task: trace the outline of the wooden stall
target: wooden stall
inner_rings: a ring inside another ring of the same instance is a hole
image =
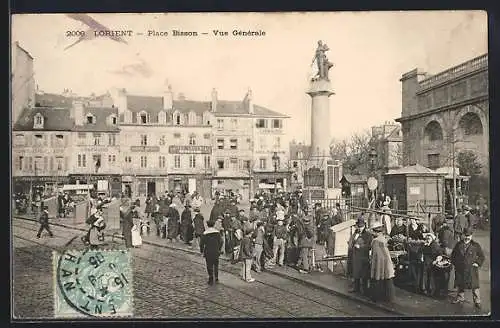
[[[436,172],[417,164],[390,171],[383,175],[385,189],[386,193],[396,195],[398,200],[398,206],[397,211],[405,213],[409,215],[422,216],[422,214],[431,213],[435,214],[439,213],[443,213],[445,204],[444,185],[444,178],[445,174]]]
[[[367,181],[368,177],[363,175],[356,175],[344,174],[340,180],[342,191],[342,197],[356,197],[360,198],[368,196],[368,190]]]

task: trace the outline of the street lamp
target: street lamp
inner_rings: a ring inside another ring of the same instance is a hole
[[[273,155],[272,158],[274,168],[274,172],[276,173],[280,164],[280,159],[276,151]],[[274,190],[275,196],[277,193],[277,178],[275,173],[275,186]]]

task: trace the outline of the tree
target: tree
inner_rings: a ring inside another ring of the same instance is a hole
[[[461,175],[466,175],[468,176],[481,175],[482,165],[479,161],[478,156],[474,152],[469,150],[465,150],[460,152],[457,157],[457,165],[459,168]]]
[[[356,133],[346,139],[340,140],[333,140],[330,147],[330,154],[332,158],[340,160],[343,165],[343,171],[348,174],[367,174],[370,170],[370,162],[369,153],[374,143],[372,139],[371,133],[368,129],[360,133]]]

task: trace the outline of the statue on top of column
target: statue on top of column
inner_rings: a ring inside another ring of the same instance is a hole
[[[317,67],[318,71],[316,75],[311,79],[314,81],[321,80],[325,80],[329,81],[328,72],[333,67],[333,63],[329,61],[325,53],[330,50],[327,45],[320,40],[318,42],[318,46],[315,53],[313,60],[311,64],[312,66],[316,62]]]

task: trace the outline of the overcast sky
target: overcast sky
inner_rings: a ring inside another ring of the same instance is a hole
[[[335,94],[330,100],[332,137],[340,139],[370,127],[399,117],[401,113],[401,88],[399,79],[403,73],[418,67],[432,74],[487,52],[487,13],[476,11],[418,12],[300,13],[278,14],[239,13],[195,14],[90,14],[98,21],[111,29],[124,29],[147,33],[148,29],[171,32],[174,28],[188,31],[209,32],[209,36],[187,37],[153,37],[139,36],[127,37],[128,44],[119,43],[106,38],[82,42],[66,50],[77,38],[66,38],[65,31],[87,29],[83,24],[64,15],[17,15],[12,18],[12,41],[18,41],[34,57],[35,79],[40,89],[46,92],[60,93],[67,87],[80,95],[99,94],[113,87],[124,87],[132,94],[161,95],[167,79],[176,93],[183,92],[188,99],[209,101],[212,88],[217,88],[220,99],[242,100],[248,88],[252,89],[255,103],[292,116],[287,127],[289,138],[309,142],[309,112],[311,99],[305,93],[311,73],[311,63],[318,40],[323,40],[330,48],[328,56],[335,66],[329,71]],[[232,29],[266,31],[265,37],[231,37]],[[231,36],[217,39],[211,33],[213,29],[228,30]],[[126,74],[123,67],[135,64],[135,70],[129,67]]]

